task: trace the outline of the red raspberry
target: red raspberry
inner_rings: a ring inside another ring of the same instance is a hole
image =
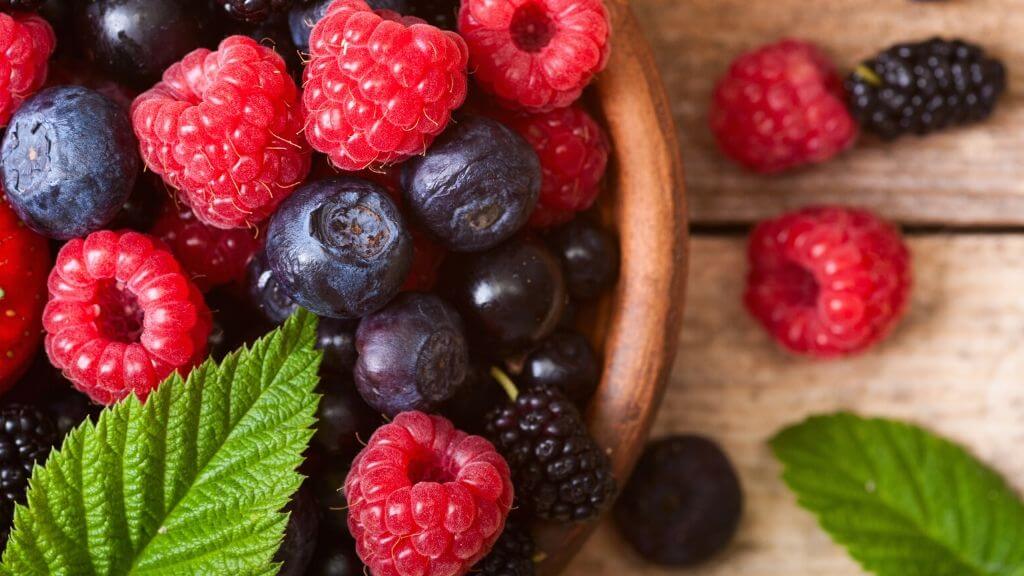
[[[424,152],[433,140],[448,125],[452,111],[462,105],[467,93],[467,50],[461,38],[453,32],[443,31],[416,18],[402,17],[390,12],[373,13],[363,0],[335,0],[312,30],[310,38],[310,58],[305,71],[305,91],[303,97],[308,140],[315,149],[325,153],[338,168],[351,171],[394,163]]]
[[[510,0],[499,2],[488,0],[463,0],[459,16],[459,29],[469,48],[471,63],[480,87],[500,98],[508,107],[544,111],[567,106],[577,100],[594,75],[605,67],[609,55],[611,26],[608,13],[602,0]]]
[[[133,392],[143,399],[172,371],[190,369],[205,357],[207,340],[211,327],[210,313],[198,289],[187,277],[170,252],[149,236],[135,232],[98,231],[83,239],[72,239],[61,249],[49,278],[50,299],[43,312],[43,325],[46,332],[45,345],[51,362],[80,390],[99,403],[111,404]]]
[[[586,210],[594,203],[600,190],[599,185],[606,169],[610,148],[608,139],[600,125],[580,106],[572,106],[541,114],[509,117],[505,121],[529,142],[539,157],[543,173],[541,192],[537,207],[531,216],[530,225],[534,227],[546,227],[565,223],[572,219],[576,212]]]
[[[45,301],[46,277],[49,266],[49,248],[46,240],[28,229],[17,217],[4,196],[0,194],[0,394],[7,391],[19,378],[31,362],[40,341],[41,333],[40,319]]]
[[[783,346],[794,352],[819,357],[842,356],[862,351],[883,338],[906,309],[911,282],[910,255],[897,229],[868,211],[837,207],[811,207],[760,223],[751,236],[749,248],[750,267],[745,298],[747,308]]]
[[[784,40],[744,54],[735,60],[715,88],[710,114],[711,128],[723,153],[751,170],[762,173],[775,173],[806,164],[820,162],[831,158],[852,145],[857,134],[857,125],[847,110],[842,80],[825,55],[815,45],[795,40]]]
[[[283,200],[304,180],[310,169],[311,153],[301,133],[303,126],[299,103],[299,92],[281,57],[272,50],[245,36],[232,36],[222,41],[217,51],[197,49],[166,70],[160,83],[137,98],[132,105],[132,120],[145,163],[171,186],[181,191],[183,199],[203,222],[221,228],[253,227],[268,217]]]
[[[443,417],[407,411],[376,431],[365,448],[354,460],[345,483],[349,529],[356,541],[358,554],[374,576],[460,576],[468,573],[474,564],[488,553],[502,532],[513,501],[513,490],[508,465],[487,440],[458,431]]]
[[[0,127],[6,126],[11,116],[24,100],[42,87],[46,80],[49,58],[56,48],[56,37],[50,25],[38,15],[23,13],[8,14],[0,13]]]
[[[203,292],[245,277],[247,264],[261,244],[255,230],[243,229],[225,230],[209,226],[199,221],[187,206],[180,206],[169,200],[149,233],[164,242],[193,281]]]

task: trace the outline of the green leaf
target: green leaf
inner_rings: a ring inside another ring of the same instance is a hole
[[[281,510],[302,480],[296,469],[311,437],[318,397],[314,391],[321,354],[314,350],[316,317],[302,310],[249,349],[231,354],[218,366],[209,361],[194,370],[186,381],[172,375],[142,404],[133,396],[103,411],[96,424],[86,423],[69,434],[60,450],[33,471],[26,506],[17,507],[13,531],[2,558],[1,573],[13,575],[235,575],[276,574],[278,567],[271,560],[281,541],[287,517]]]
[[[976,460],[962,448],[923,429],[896,421],[862,418],[846,413],[816,417],[782,431],[770,443],[784,467],[783,479],[797,495],[801,505],[816,514],[823,528],[867,570],[883,576],[1024,576],[1024,505],[999,475]]]

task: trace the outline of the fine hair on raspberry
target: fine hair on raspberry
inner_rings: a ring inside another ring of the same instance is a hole
[[[220,228],[254,227],[271,215],[275,209],[307,176],[311,163],[311,151],[302,134],[303,126],[299,91],[282,58],[273,50],[245,36],[230,36],[221,42],[216,52],[200,47],[164,71],[163,81],[137,98],[132,105],[132,121],[147,167],[162,176],[167,184],[180,191],[180,197],[203,223]]]

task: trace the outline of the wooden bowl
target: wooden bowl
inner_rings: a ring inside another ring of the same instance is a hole
[[[607,0],[613,28],[611,57],[606,70],[598,77],[594,90],[594,108],[604,119],[613,145],[607,187],[598,209],[606,226],[617,232],[621,249],[620,277],[616,290],[586,312],[582,327],[604,354],[603,379],[587,414],[591,432],[609,453],[620,488],[628,478],[646,441],[675,357],[685,295],[688,239],[683,171],[670,107],[648,44],[626,0]],[[539,568],[542,575],[558,574],[581,548],[597,521],[569,526],[544,525],[536,529],[538,549],[546,557]]]

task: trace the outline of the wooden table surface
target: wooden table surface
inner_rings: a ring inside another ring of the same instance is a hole
[[[812,414],[843,409],[916,421],[961,442],[1024,491],[1024,357],[1024,111],[1019,95],[1024,87],[1024,12],[1021,0],[948,0],[942,3],[895,0],[634,0],[634,8],[648,32],[668,89],[682,142],[692,220],[698,227],[691,246],[689,296],[679,355],[654,434],[698,432],[718,439],[737,465],[746,496],[745,514],[736,541],[716,562],[694,569],[669,573],[646,565],[622,544],[611,525],[604,525],[567,572],[571,576],[623,576],[678,573],[699,576],[852,576],[864,574],[818,527],[779,480],[780,469],[765,443],[778,429]],[[1008,63],[1011,91],[989,123],[923,139],[905,139],[889,144],[866,139],[838,161],[782,177],[766,178],[745,174],[718,155],[706,125],[707,103],[714,81],[738,52],[783,36],[808,38],[821,43],[844,69],[895,41],[919,39],[935,34],[978,40]],[[744,312],[740,299],[745,273],[745,227],[721,224],[745,224],[807,203],[848,202],[870,207],[906,225],[914,260],[915,287],[910,314],[886,343],[853,360],[818,362],[792,358],[780,352]]]

